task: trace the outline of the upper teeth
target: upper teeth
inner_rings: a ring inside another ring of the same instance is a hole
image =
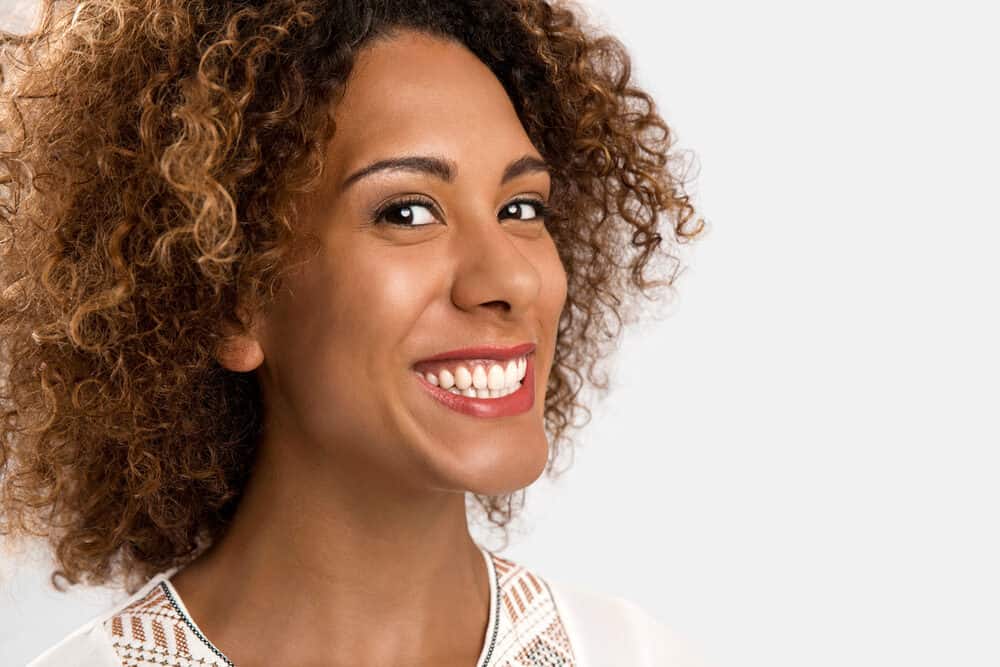
[[[499,391],[515,389],[526,374],[526,358],[522,357],[504,362],[460,362],[452,366],[446,366],[446,361],[435,372],[428,372],[424,374],[427,381],[444,389],[455,389],[464,392],[470,389],[478,390]]]

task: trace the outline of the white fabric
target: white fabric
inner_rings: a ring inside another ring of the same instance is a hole
[[[633,602],[619,597],[602,595],[558,582],[549,578],[548,583],[564,626],[570,638],[578,667],[610,667],[614,666],[661,667],[708,667],[692,646]]]
[[[28,663],[27,667],[122,667],[121,661],[113,647],[104,626],[104,621],[135,600],[141,598],[164,579],[174,573],[178,568],[174,568],[156,575],[133,595],[126,600],[90,620]]]

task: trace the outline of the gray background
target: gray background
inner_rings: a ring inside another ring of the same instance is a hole
[[[719,667],[1000,665],[997,515],[998,377],[998,169],[997,24],[984,2],[758,2],[609,0],[587,3],[594,18],[620,35],[634,54],[638,79],[654,92],[682,147],[696,151],[701,168],[693,191],[714,229],[692,252],[669,317],[635,328],[624,337],[608,401],[595,407],[571,471],[556,483],[539,482],[529,490],[527,512],[506,555],[556,580],[628,597],[688,638]],[[45,588],[46,568],[23,553],[0,560],[0,665],[19,665],[107,606],[109,593],[85,590],[62,596]]]

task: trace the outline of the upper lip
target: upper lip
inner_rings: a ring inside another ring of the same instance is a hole
[[[459,360],[482,359],[506,360],[518,358],[532,353],[536,349],[536,344],[532,342],[528,342],[510,346],[492,344],[469,347],[451,350],[420,360],[417,364],[448,360]]]

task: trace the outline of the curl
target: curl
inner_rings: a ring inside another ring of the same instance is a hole
[[[462,42],[490,67],[510,95],[527,133],[553,169],[552,215],[549,224],[569,281],[546,398],[545,425],[551,440],[549,475],[572,443],[567,433],[588,410],[579,397],[584,385],[608,388],[599,366],[642,297],[675,281],[679,263],[672,251],[702,232],[671,153],[673,137],[650,96],[632,81],[629,56],[618,41],[582,25],[577,8],[538,0],[459,0],[358,2],[198,0],[46,0],[38,29],[23,35],[0,33],[3,94],[0,100],[0,480],[0,532],[48,537],[59,564],[52,581],[99,583],[122,579],[131,589],[156,572],[188,562],[220,536],[232,517],[253,463],[263,415],[253,374],[232,373],[219,365],[212,354],[240,303],[250,318],[276,293],[302,242],[295,234],[295,195],[318,186],[332,125],[327,106],[349,75],[358,48],[403,26]],[[521,509],[520,494],[474,498],[492,524],[503,529]],[[657,259],[674,268],[664,279],[653,279]]]

